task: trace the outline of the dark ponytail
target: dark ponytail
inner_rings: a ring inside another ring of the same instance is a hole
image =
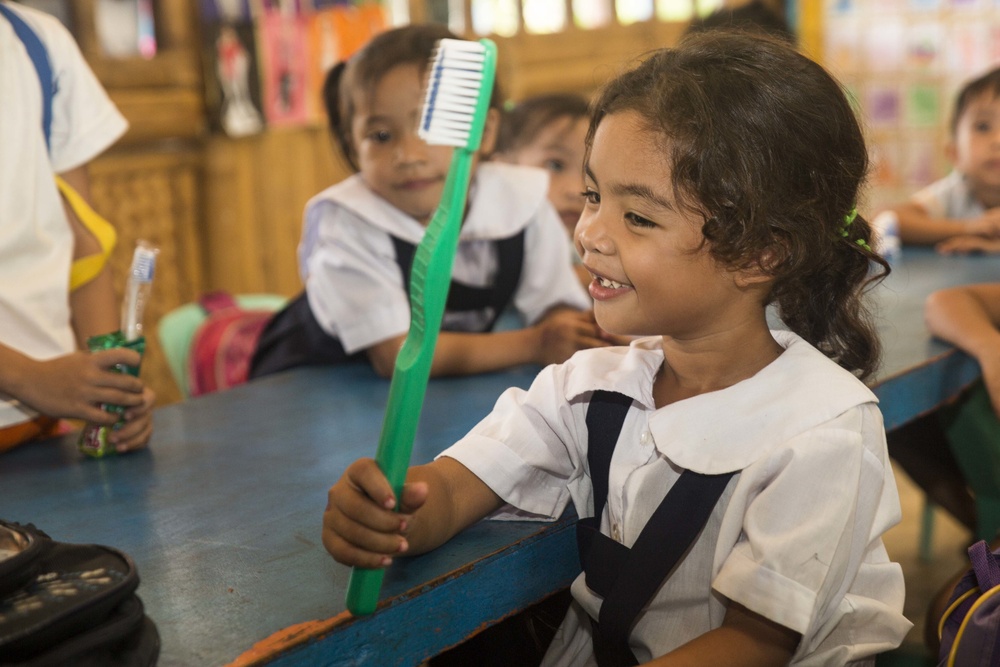
[[[324,80],[322,94],[331,134],[345,161],[354,171],[358,170],[350,138],[351,127],[345,125],[341,112],[341,82],[346,66],[346,61],[341,61],[332,67],[328,72]]]
[[[871,250],[874,240],[871,225],[858,214],[846,229],[847,236],[826,237],[826,247],[804,252],[788,258],[784,269],[776,279],[772,292],[772,298],[784,323],[790,328],[845,368],[856,372],[863,380],[876,370],[881,356],[881,347],[874,322],[865,297],[869,289],[888,274],[889,266],[883,258]]]

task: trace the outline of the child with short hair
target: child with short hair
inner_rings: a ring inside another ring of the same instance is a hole
[[[965,84],[957,95],[951,120],[951,136],[946,151],[954,170],[949,175],[917,192],[908,201],[893,208],[898,217],[900,237],[904,243],[936,246],[941,253],[1000,252],[1000,133],[1000,67]]]
[[[553,93],[525,99],[504,112],[498,134],[495,159],[505,162],[540,168],[547,171],[549,179],[548,198],[556,209],[571,238],[583,209],[583,161],[589,113],[588,101],[582,96],[570,93]],[[590,277],[581,264],[578,254],[573,250],[570,255],[576,272],[583,285],[589,284]]]
[[[412,25],[382,33],[327,77],[324,93],[332,133],[356,174],[320,193],[307,204],[299,260],[306,291],[271,321],[261,337],[252,365],[251,378],[299,365],[340,363],[366,357],[379,375],[390,376],[409,325],[408,281],[413,254],[438,204],[451,157],[451,147],[427,145],[416,133],[423,101],[424,72],[438,39],[456,37],[441,25]],[[432,376],[480,373],[528,363],[544,364],[563,361],[577,350],[609,344],[593,319],[589,299],[574,276],[569,260],[570,246],[547,196],[545,179],[538,170],[481,161],[474,165],[467,211],[454,264],[452,284],[431,370]],[[521,329],[493,332],[498,317],[512,305],[529,324]],[[495,142],[498,117],[495,93],[480,152],[488,155]]]
[[[883,260],[870,249],[872,229],[855,209],[869,160],[860,127],[841,88],[820,66],[777,40],[715,31],[687,37],[677,49],[661,49],[605,87],[593,107],[585,172],[587,205],[576,230],[576,246],[593,278],[590,288],[599,325],[617,335],[646,335],[627,346],[581,351],[564,364],[545,367],[528,390],[509,389],[479,426],[429,464],[412,467],[398,504],[384,476],[370,458],[354,462],[330,491],[324,518],[323,545],[341,563],[368,568],[387,567],[397,555],[427,552],[486,515],[558,517],[571,500],[582,519],[578,531],[584,573],[571,585],[575,602],[546,655],[545,665],[603,665],[608,655],[624,664],[689,665],[872,665],[875,654],[899,645],[911,625],[902,615],[904,588],[901,570],[887,555],[880,536],[900,520],[900,508],[876,397],[861,381],[878,365],[879,345],[863,296]],[[790,331],[769,331],[765,310],[774,303]]]

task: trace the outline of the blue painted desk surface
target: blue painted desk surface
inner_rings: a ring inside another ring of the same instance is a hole
[[[480,628],[569,583],[577,568],[572,522],[568,517],[554,524],[491,522],[478,524],[432,554],[397,561],[386,578],[381,610],[367,619],[353,620],[343,610],[348,569],[334,563],[320,544],[320,521],[328,487],[354,458],[373,454],[389,384],[362,367],[330,369],[303,369],[156,411],[154,440],[149,451],[98,461],[80,459],[72,437],[28,445],[0,457],[0,518],[37,524],[57,539],[115,545],[135,557],[142,579],[139,593],[162,635],[161,665],[222,665],[239,659],[240,664],[411,665],[456,643]],[[885,368],[874,383],[889,427],[897,426],[954,395],[978,375],[972,360],[930,339],[922,322],[923,300],[935,287],[1000,278],[1000,260],[991,257],[938,258],[930,252],[908,249],[889,281],[878,289],[878,308],[886,350]],[[506,373],[431,382],[414,452],[414,462],[425,462],[482,418],[507,385],[528,386],[535,370],[523,369]]]

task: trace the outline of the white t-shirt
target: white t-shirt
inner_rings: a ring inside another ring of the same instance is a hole
[[[567,363],[544,368],[528,390],[508,389],[499,399],[493,412],[457,443],[440,455],[458,459],[508,503],[497,518],[558,517],[571,500],[580,516],[593,516],[592,486],[588,471],[586,413],[593,390],[617,391],[633,398],[611,461],[608,499],[600,531],[630,547],[683,468],[711,475],[738,470],[689,553],[641,615],[631,635],[631,648],[641,663],[651,660],[721,625],[729,599],[803,635],[791,665],[873,664],[871,656],[899,645],[911,625],[902,615],[904,586],[901,568],[889,560],[880,536],[902,518],[896,488],[887,456],[883,424],[875,396],[859,381],[792,332],[774,331],[773,336],[786,351],[754,376],[732,386],[655,409],[651,387],[664,358],[658,337],[638,339],[629,347],[598,348],[577,353]],[[588,615],[598,619],[602,599],[589,590],[582,575],[571,585],[575,603],[552,643],[544,665],[562,667],[595,665]]]
[[[985,213],[985,209],[969,188],[964,176],[954,169],[949,175],[929,185],[912,195],[911,200],[924,208],[930,217],[957,219],[966,219],[980,217]]]
[[[125,120],[118,112],[87,65],[71,35],[55,18],[34,10],[4,2],[24,19],[45,44],[57,87],[53,99],[50,158],[42,129],[42,95],[38,76],[24,46],[5,17],[0,17],[0,114],[0,324],[0,342],[37,359],[48,359],[71,352],[77,347],[70,323],[68,287],[74,240],[53,177],[86,163],[111,145],[128,128]],[[0,393],[0,427],[24,421],[35,414]]]
[[[319,193],[306,205],[303,236],[299,248],[299,263],[311,311],[324,331],[339,339],[348,354],[408,332],[411,306],[397,262],[391,236],[416,245],[426,230],[420,223],[371,191],[358,174]],[[480,163],[469,194],[469,210],[462,227],[453,268],[453,278],[470,286],[492,285],[498,264],[495,242],[525,231],[521,278],[513,298],[513,306],[532,324],[554,306],[565,305],[583,310],[591,307],[590,300],[574,275],[569,258],[570,250],[562,224],[547,198],[547,177],[541,169],[494,163]],[[442,328],[453,331],[477,330],[460,320],[465,314],[447,315]]]

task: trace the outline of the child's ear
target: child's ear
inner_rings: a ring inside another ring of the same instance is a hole
[[[737,286],[743,288],[753,287],[772,282],[774,278],[772,272],[774,268],[780,262],[779,251],[774,248],[767,248],[761,253],[759,261],[751,263],[737,270],[734,279]]]
[[[487,114],[479,154],[485,157],[491,155],[495,149],[500,120],[500,111],[494,108],[490,108]]]

